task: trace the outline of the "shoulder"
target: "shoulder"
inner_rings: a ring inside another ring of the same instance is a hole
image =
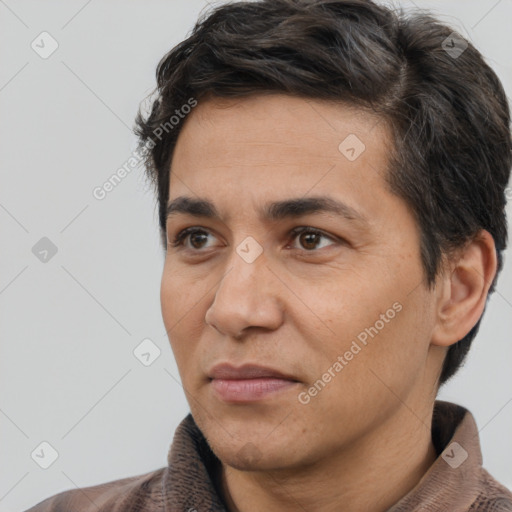
[[[470,512],[512,512],[512,491],[507,488],[499,482],[485,469],[481,467],[480,478],[480,493],[470,509]]]
[[[160,512],[163,508],[162,488],[161,484],[163,475],[167,468],[161,468],[157,470],[135,476],[112,481],[97,485],[81,488],[67,490],[52,496],[40,502],[24,512],[122,512],[126,510],[132,510],[134,502],[141,506],[140,510],[151,512]]]

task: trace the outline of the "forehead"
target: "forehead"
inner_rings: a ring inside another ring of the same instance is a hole
[[[388,163],[390,143],[389,133],[382,119],[361,109],[344,104],[296,97],[282,94],[270,94],[239,98],[209,98],[200,102],[187,118],[178,139],[170,168],[170,200],[179,196],[190,195],[244,199],[248,197],[259,202],[268,200],[270,195],[280,199],[310,195],[323,195],[337,191],[355,207],[357,202],[369,200],[368,192],[373,190],[373,195],[385,192],[384,176]]]
[[[332,142],[352,133],[362,136],[368,135],[389,138],[383,118],[365,109],[340,101],[323,100],[300,97],[278,93],[265,93],[239,98],[226,98],[209,95],[202,99],[188,116],[179,138],[184,139],[190,129],[219,138],[226,133],[230,138],[224,142],[286,142],[289,146],[298,145],[306,137],[322,141],[331,146]],[[317,153],[327,149],[326,145],[316,146]]]

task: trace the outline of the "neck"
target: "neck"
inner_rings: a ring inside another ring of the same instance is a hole
[[[406,407],[402,407],[394,417],[364,438],[326,459],[318,460],[313,466],[288,468],[275,471],[240,471],[222,463],[220,475],[220,489],[229,512],[255,512],[263,510],[279,510],[283,512],[302,510],[314,510],[318,512],[331,512],[343,510],[373,512],[384,512],[394,505],[416,485],[438,457],[431,437],[432,408],[421,423]]]

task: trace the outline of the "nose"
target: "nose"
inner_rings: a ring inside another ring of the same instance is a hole
[[[223,335],[236,339],[240,339],[244,333],[252,328],[260,328],[266,330],[274,330],[279,328],[283,321],[283,303],[279,294],[283,292],[282,285],[273,272],[268,266],[268,262],[263,252],[255,261],[250,262],[246,261],[234,250],[233,255],[219,284],[212,303],[205,315],[205,322]]]

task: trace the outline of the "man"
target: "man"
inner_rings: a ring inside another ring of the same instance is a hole
[[[476,424],[470,412],[455,404],[436,401],[437,389],[455,374],[469,350],[502,266],[507,239],[506,190],[512,163],[509,108],[500,82],[473,46],[428,15],[407,16],[366,0],[264,0],[220,6],[198,23],[190,37],[164,56],[157,70],[158,94],[147,117],[139,113],[136,129],[150,177],[157,188],[160,227],[166,252],[161,291],[162,314],[191,411],[177,429],[166,467],[150,473],[55,495],[29,510],[33,511],[316,511],[512,511],[512,494],[483,468]]]

